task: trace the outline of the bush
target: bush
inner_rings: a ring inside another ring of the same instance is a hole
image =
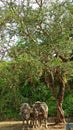
[[[68,93],[66,93],[64,100],[63,106],[65,114],[65,116],[73,116],[73,91],[72,91]]]

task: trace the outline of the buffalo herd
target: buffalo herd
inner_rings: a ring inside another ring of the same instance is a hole
[[[48,112],[48,107],[46,103],[44,102],[37,101],[31,106],[27,103],[22,103],[20,109],[20,115],[22,119],[23,123],[23,126],[27,125],[28,126],[33,126],[31,127],[36,128],[40,126],[41,128],[44,123],[45,128],[47,128],[47,124]]]

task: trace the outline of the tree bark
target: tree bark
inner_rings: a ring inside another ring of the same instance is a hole
[[[64,97],[65,89],[65,83],[64,85],[62,78],[60,77],[62,76],[58,77],[60,85],[59,83],[59,91],[57,95],[57,101],[56,99],[57,103],[57,118],[56,123],[66,123],[64,115],[64,112],[62,106]]]
[[[62,106],[62,101],[61,103],[59,99],[57,102],[57,116],[56,123],[64,123],[65,124],[66,123],[64,115],[64,112]]]
[[[58,88],[55,86],[56,85],[54,81],[53,83],[53,80],[50,74],[47,78],[46,76],[46,80],[45,80],[47,84],[48,87],[49,85],[49,89],[50,88],[53,95],[55,99],[57,104],[56,103],[57,109],[57,113],[56,122],[54,123],[59,123],[57,124],[61,123],[65,124],[66,123],[64,115],[64,112],[62,106],[63,101],[64,97],[65,88],[65,84],[63,82],[61,75],[57,75],[57,78],[59,82],[58,87]],[[56,87],[56,89],[54,88]],[[49,78],[49,76],[50,76],[50,77]],[[57,91],[58,90],[58,93]]]

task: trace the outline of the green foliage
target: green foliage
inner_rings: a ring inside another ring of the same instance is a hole
[[[31,104],[38,100],[44,101],[48,104],[49,110],[49,115],[56,115],[56,102],[50,91],[47,87],[45,83],[46,75],[50,75],[51,71],[52,73],[52,77],[55,82],[54,86],[54,90],[56,90],[56,95],[58,91],[58,86],[60,86],[60,83],[58,83],[58,79],[59,73],[62,78],[64,85],[65,85],[68,81],[71,86],[71,90],[73,89],[72,85],[73,81],[73,61],[68,60],[68,62],[62,62],[57,56],[56,58],[52,55],[56,52],[58,52],[67,59],[71,57],[70,53],[71,54],[73,47],[73,11],[72,4],[70,1],[58,2],[60,1],[52,2],[48,5],[49,4],[42,4],[42,8],[38,3],[38,7],[35,9],[33,9],[29,0],[29,3],[25,5],[24,0],[21,4],[17,4],[16,1],[12,2],[5,1],[4,3],[5,5],[0,8],[0,15],[1,13],[0,20],[1,33],[0,36],[0,58],[1,56],[0,65],[0,114],[1,120],[6,119],[15,118],[13,119],[18,119],[20,118],[19,113],[20,104],[23,102],[28,102]],[[66,92],[66,94],[63,106],[65,111],[65,115],[67,116],[73,114],[73,107],[69,107],[67,107],[68,103],[69,100],[69,104],[72,106],[73,102],[72,97],[72,92],[68,94]],[[60,72],[55,75],[56,70]],[[41,80],[42,76],[44,78]],[[6,60],[3,59],[6,58]]]
[[[56,101],[53,96],[50,96],[47,101],[49,110],[48,113],[49,116],[56,116],[56,108],[57,110],[55,103],[56,105]]]
[[[65,116],[69,116],[68,117],[73,115],[73,91],[70,92],[65,95],[65,97],[63,105],[65,112]]]
[[[1,119],[0,120],[4,120],[7,119],[5,120],[10,119],[17,119],[18,116],[19,118],[19,108],[21,101],[20,103],[21,99],[21,96],[19,92],[17,91],[19,90],[15,90],[15,88],[4,87],[3,85],[3,89],[1,90],[0,99],[1,97],[0,104],[0,113]]]

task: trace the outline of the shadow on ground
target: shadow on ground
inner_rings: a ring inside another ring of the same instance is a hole
[[[54,125],[53,123],[49,123],[48,126],[48,128],[47,129],[43,126],[42,128],[35,128],[29,127],[29,128],[26,126],[22,127],[22,123],[17,122],[17,123],[14,124],[14,122],[12,123],[13,122],[8,123],[10,122],[5,123],[7,122],[4,123],[0,123],[0,130],[67,130],[66,129],[64,125]]]

